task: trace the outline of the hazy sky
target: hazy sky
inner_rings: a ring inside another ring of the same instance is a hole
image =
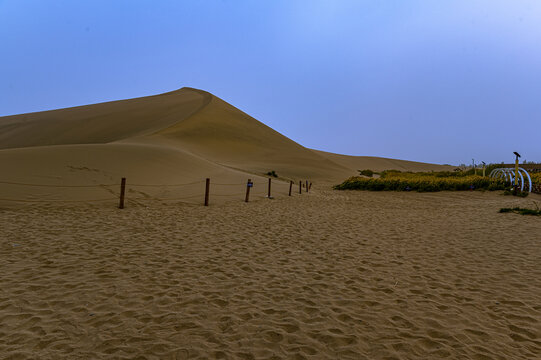
[[[0,116],[157,94],[187,86],[203,89],[213,93],[306,147],[347,154],[381,156],[439,163],[471,163],[472,158],[488,162],[513,161],[512,151],[520,151],[527,160],[541,161],[541,0],[423,0],[372,1],[352,0],[284,0],[98,1],[0,0]]]

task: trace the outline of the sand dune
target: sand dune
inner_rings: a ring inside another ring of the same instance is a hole
[[[330,179],[340,177],[350,173],[350,169],[341,166],[298,144],[237,109],[220,99],[210,94],[202,92],[208,99],[208,105],[190,117],[166,129],[157,132],[155,137],[165,137],[169,139],[173,139],[184,148],[225,165],[255,173],[264,173],[270,170],[274,170],[279,174],[289,178]]]
[[[275,180],[277,195],[287,193],[288,182],[308,179],[313,182],[332,184],[352,175],[360,168],[418,170],[445,169],[449,167],[389,159],[354,157],[326,153],[305,148],[220,99],[204,91],[188,88],[154,96],[0,118],[0,156],[3,166],[3,174],[0,181],[51,185],[58,184],[78,186],[91,185],[118,184],[121,177],[128,177],[128,184],[175,184],[190,183],[210,177],[215,184],[239,184],[235,187],[214,187],[217,202],[242,196],[244,183],[250,178],[263,182],[265,173],[274,169],[280,178]],[[85,188],[26,187],[0,183],[0,199],[79,201],[106,199],[119,192],[115,187]],[[130,186],[131,192],[145,199],[175,199],[193,197],[203,192],[199,186],[185,188],[159,187],[145,191]],[[7,206],[14,203],[0,200],[0,204]],[[257,188],[264,192],[264,184]]]
[[[180,90],[152,96],[76,107],[42,112],[0,117],[0,149],[52,145],[106,143],[151,133],[180,121],[194,113],[204,106],[204,99],[196,92],[186,89]]]
[[[419,172],[424,171],[452,171],[455,167],[447,165],[441,165],[403,160],[369,156],[352,156],[337,154],[315,150],[313,151],[330,160],[340,165],[349,169],[355,169],[359,170],[368,169],[375,171],[394,170]]]

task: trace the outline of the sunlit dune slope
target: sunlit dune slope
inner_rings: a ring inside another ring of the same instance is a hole
[[[255,173],[265,173],[274,169],[280,176],[290,178],[308,178],[320,180],[342,178],[351,173],[350,169],[331,161],[315,152],[300,145],[220,99],[204,91],[192,90],[201,94],[207,105],[189,117],[157,132],[152,138],[157,139],[167,139],[192,152],[227,166]]]
[[[0,149],[36,146],[71,144],[107,143],[132,137],[148,134],[178,122],[196,112],[204,105],[204,98],[197,93],[186,88],[175,91],[153,96],[88,105],[56,110],[10,116],[0,117]]]

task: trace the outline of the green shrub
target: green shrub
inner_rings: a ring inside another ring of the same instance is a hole
[[[381,178],[395,176],[403,173],[399,170],[395,170],[391,169],[393,170],[385,170],[380,173],[380,176]]]
[[[267,172],[266,175],[275,177],[279,177],[278,176],[274,170]]]
[[[520,197],[527,197],[529,194],[529,192],[525,191],[517,191],[516,195],[513,190],[506,189],[503,193],[503,195],[507,195],[506,196],[510,195],[514,195]]]
[[[358,170],[361,176],[362,175],[369,177],[373,177],[374,173],[372,170],[366,169],[364,170]]]
[[[420,192],[451,191],[480,190],[505,190],[508,186],[504,180],[472,175],[470,176],[456,176],[443,177],[421,173],[400,173],[400,176],[387,174],[385,177],[381,177],[377,179],[355,176],[346,180],[341,184],[335,186],[334,189],[341,190],[360,190],[383,191],[404,191],[411,190]]]

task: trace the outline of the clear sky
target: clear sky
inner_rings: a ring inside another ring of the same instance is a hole
[[[519,151],[526,160],[541,161],[541,1],[537,0],[372,0],[238,0],[144,1],[0,0],[0,116],[157,94],[187,86],[203,89],[213,93],[306,147],[353,155],[370,155],[449,164],[471,163],[471,159],[488,162],[513,161],[512,151]]]

